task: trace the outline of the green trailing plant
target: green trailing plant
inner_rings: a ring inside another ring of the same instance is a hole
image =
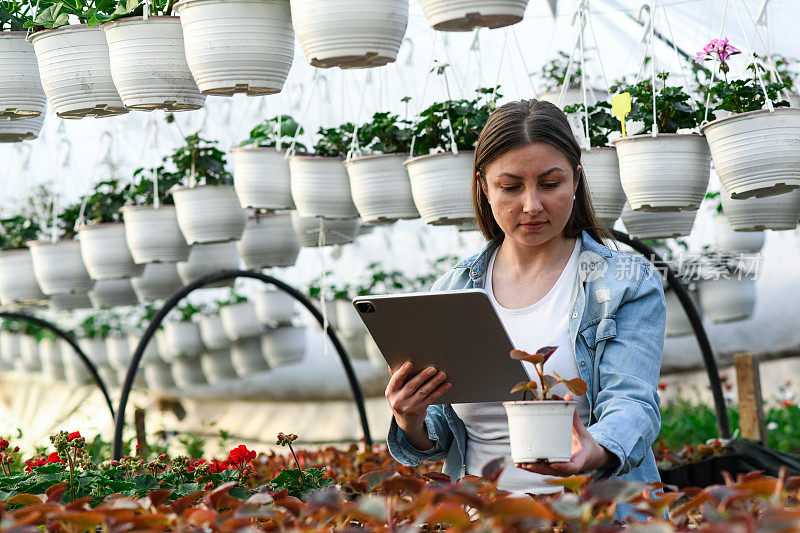
[[[584,109],[588,110],[588,119],[589,137],[592,147],[599,147],[610,146],[610,135],[619,131],[619,121],[612,113],[612,105],[608,102],[602,101],[594,104],[586,108],[583,103],[566,106],[563,111],[567,114],[578,113],[580,117],[582,130],[585,126],[584,117]]]
[[[175,308],[180,321],[191,321],[193,316],[202,313],[203,310],[202,306],[195,305],[189,302],[185,302]]]
[[[0,219],[0,250],[9,250],[27,248],[27,243],[38,239],[40,231],[39,223],[32,218],[27,216],[17,215],[11,217]]]
[[[715,113],[721,110],[736,114],[764,109],[766,102],[764,92],[756,74],[758,69],[764,77],[763,69],[760,65],[750,64],[747,69],[752,75],[744,78],[718,81],[708,89],[711,98],[710,103],[710,111]],[[766,92],[775,107],[788,107],[790,103],[781,98],[781,92],[786,86],[783,81],[767,83],[765,79],[765,86]]]
[[[413,136],[413,131],[410,123],[396,115],[385,112],[378,112],[367,122],[359,127],[358,134],[360,149],[367,154],[379,153],[385,154],[410,153]]]
[[[559,90],[564,83],[570,56],[565,51],[558,51],[556,57],[545,63],[539,74],[539,78],[546,92]],[[581,87],[582,71],[577,60],[572,66],[568,83],[568,89],[575,89]]]
[[[318,139],[313,148],[314,155],[322,157],[337,157],[342,158],[346,156],[352,144],[353,133],[355,129],[354,124],[348,122],[337,127],[331,128],[320,128],[317,133]]]
[[[104,339],[114,334],[120,334],[123,329],[119,314],[109,311],[104,311],[88,315],[77,327],[80,336],[89,339]]]
[[[291,145],[295,136],[303,133],[303,128],[295,121],[293,117],[286,115],[279,115],[268,119],[254,127],[250,132],[249,138],[242,142],[239,146],[248,147],[252,146],[261,147],[277,147],[279,141],[282,148],[285,149]],[[300,152],[306,152],[307,149],[303,143],[295,142],[295,149]]]
[[[91,26],[129,16],[134,16],[143,17],[145,5],[145,0],[119,0],[116,2],[111,2],[109,6],[105,8],[103,13],[98,11],[92,14],[88,21],[88,25]],[[150,0],[149,16],[167,16],[172,13],[174,0]]]
[[[82,201],[84,205],[83,218],[86,224],[111,223],[120,222],[122,218],[120,208],[124,206],[128,198],[126,191],[128,187],[117,179],[110,179],[98,183]]]
[[[151,205],[155,204],[156,188],[153,178],[155,176],[158,182],[158,193],[159,205],[173,205],[174,203],[170,190],[174,187],[178,186],[182,184],[182,176],[177,172],[173,172],[167,171],[165,167],[162,165],[158,167],[150,169],[140,168],[134,171],[133,176],[133,185],[125,189],[128,202],[134,205]]]
[[[694,102],[696,107],[692,106],[693,98],[680,87],[671,87],[666,84],[670,73],[664,72],[657,75],[655,120],[658,127],[658,133],[676,133],[681,129],[697,129],[704,118],[705,108],[704,103]],[[631,111],[626,120],[641,122],[645,125],[639,134],[649,133],[653,132],[653,86],[650,80],[643,80],[635,85],[627,87],[622,90],[631,94]]]
[[[185,138],[186,145],[175,151],[168,159],[177,167],[177,173],[183,184],[191,184],[193,180],[197,185],[232,185],[232,175],[225,169],[226,164],[225,153],[217,147],[217,141],[211,141],[200,138],[198,132]]]
[[[721,200],[721,194],[718,190],[714,192],[707,192],[704,198],[710,201],[714,202],[714,208],[717,213],[722,214],[723,212],[723,208]]]
[[[216,301],[218,308],[224,307],[240,303],[244,303],[248,301],[248,298],[245,296],[236,292],[232,287],[229,291],[228,295],[224,298]]]
[[[28,19],[31,7],[31,3],[18,1],[5,1],[0,1],[0,31],[24,31],[26,18]]]
[[[579,396],[586,394],[588,385],[579,377],[568,380],[561,377],[554,371],[553,375],[545,374],[544,365],[556,350],[557,346],[545,346],[532,355],[522,350],[513,350],[509,353],[511,358],[518,361],[526,361],[533,364],[539,379],[525,382],[520,382],[511,389],[511,394],[521,391],[523,392],[523,402],[529,392],[537,401],[562,400],[559,396],[552,393],[551,389],[562,382],[572,394]]]

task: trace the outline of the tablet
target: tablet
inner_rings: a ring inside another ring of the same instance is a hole
[[[509,391],[516,384],[529,379],[520,361],[512,360],[509,355],[513,345],[486,293],[480,289],[469,289],[461,291],[415,293],[405,294],[361,296],[354,299],[353,304],[389,366],[393,371],[409,360],[414,364],[412,375],[432,365],[447,374],[447,380],[452,382],[452,388],[438,399],[435,403],[463,403],[496,402],[514,399]]]

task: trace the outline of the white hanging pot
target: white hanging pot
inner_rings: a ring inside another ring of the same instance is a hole
[[[46,113],[42,113],[40,116],[32,118],[16,120],[0,119],[0,143],[18,142],[26,140],[36,139],[41,131]]]
[[[667,238],[690,235],[697,213],[697,210],[673,212],[659,212],[633,211],[626,201],[621,214],[621,219],[630,237],[637,239],[644,239]]]
[[[171,369],[171,365],[159,360],[154,360],[146,362],[143,367],[144,376],[148,389],[161,392],[170,391],[175,388],[175,383],[172,376]]]
[[[503,402],[508,419],[511,454],[513,462],[537,462],[543,460],[551,462],[562,462],[571,460],[571,450],[573,418],[577,402],[571,401],[513,401]]]
[[[216,383],[239,378],[231,361],[230,350],[226,349],[220,349],[206,352],[200,356],[200,360],[202,371],[209,383]]]
[[[295,299],[289,294],[279,290],[263,290],[255,293],[255,306],[256,314],[263,325],[283,325],[291,323],[295,308]]]
[[[277,151],[275,147],[237,146],[230,149],[233,168],[234,186],[242,208],[262,209],[270,211],[275,210],[286,210],[294,208],[291,192],[289,165],[282,152]]]
[[[45,111],[47,101],[40,79],[38,65],[33,46],[26,39],[27,31],[0,31],[0,120],[16,120],[36,117],[42,115]]]
[[[110,336],[106,338],[106,347],[109,364],[117,370],[126,371],[130,363],[132,354],[132,349],[127,337],[120,337]]]
[[[80,347],[89,360],[97,366],[109,366],[107,347],[103,338],[99,337],[90,338],[88,337],[82,337],[77,340]]]
[[[246,338],[257,337],[261,335],[263,328],[256,314],[255,305],[251,302],[243,302],[221,307],[219,311],[224,331],[230,340],[235,341]]]
[[[183,29],[186,59],[193,76],[201,91],[206,94],[230,96],[236,93],[245,93],[251,96],[273,94],[281,91],[291,66],[294,55],[294,33],[292,29],[289,0],[182,0],[175,5],[175,9],[180,18]]]
[[[779,230],[787,230],[795,228],[800,217],[800,190],[794,190],[781,194],[761,198],[755,197],[743,199],[732,199],[726,191],[722,190],[720,194],[723,211],[734,231],[761,231],[766,229]]]
[[[334,302],[336,313],[338,329],[345,333],[356,334],[364,334],[366,331],[366,327],[363,322],[358,311],[349,299],[336,299]]]
[[[475,216],[472,204],[471,194],[474,151],[463,151],[455,155],[449,153],[425,155],[407,159],[404,163],[409,175],[414,202],[425,223],[437,225],[456,225],[473,220]]]
[[[239,377],[244,377],[257,372],[264,372],[269,370],[269,366],[262,352],[261,341],[260,337],[251,337],[234,342],[230,349],[231,362]]]
[[[154,335],[150,340],[144,350],[140,363],[143,364],[149,361],[157,360],[161,360],[156,339]],[[128,341],[131,357],[139,345],[141,340],[141,336],[136,334],[132,334],[128,336]],[[161,331],[162,330],[158,330],[157,333]]]
[[[128,112],[118,94],[111,75],[108,47],[105,36],[101,28],[97,26],[73,25],[34,33],[30,38],[36,53],[43,87],[48,99],[60,118],[108,117]]]
[[[269,329],[262,337],[262,349],[270,367],[286,366],[298,363],[302,361],[305,353],[306,345],[306,329],[302,327],[296,327],[289,325]]]
[[[665,211],[669,212],[698,209],[705,195],[710,177],[711,157],[706,140],[701,135],[669,134],[660,134],[655,137],[649,134],[643,134],[613,140],[619,160],[621,183],[633,211]]]
[[[178,388],[182,388],[206,384],[209,383],[204,373],[196,358],[182,358],[177,359],[171,363],[171,370],[174,382]]]
[[[398,220],[420,218],[413,199],[409,179],[403,163],[408,157],[404,154],[387,154],[358,157],[344,163],[349,177],[352,199],[362,220],[366,223],[386,223]]]
[[[386,369],[388,365],[380,350],[371,335],[367,334],[364,339],[366,349],[367,359],[371,362],[373,366],[384,369]]]
[[[232,241],[238,240],[243,233],[246,221],[246,213],[241,207],[233,187],[226,185],[203,185],[195,187],[182,186],[171,189],[172,195],[174,200],[179,227],[188,244],[199,243],[203,244]]]
[[[62,353],[62,340],[53,338],[42,338],[39,343],[39,352],[43,373],[50,379],[54,381],[63,381],[66,379]]]
[[[701,131],[707,138],[716,171],[725,189],[736,199],[766,196],[785,193],[800,186],[800,108],[776,108],[771,114],[768,109],[732,115],[712,121],[701,127]]]
[[[179,227],[175,207],[168,205],[163,205],[158,208],[151,206],[126,206],[121,209],[123,217],[127,242],[133,259],[137,264],[146,263],[172,262],[185,261],[189,254],[189,247]]]
[[[7,363],[13,367],[16,366],[16,362],[21,358],[21,340],[22,334],[16,333],[9,331],[0,331],[0,357]]]
[[[336,310],[336,304],[335,300],[327,299],[324,302],[324,307],[321,299],[315,298],[310,300],[321,314],[323,311],[323,306],[325,311],[323,317],[327,319],[329,326],[335,330],[338,330],[338,318]],[[312,316],[310,319],[314,328],[321,331],[323,326]]]
[[[348,175],[341,158],[331,157],[301,156],[291,156],[289,160],[291,179],[291,193],[299,215],[303,217],[320,217],[328,219],[351,219],[358,216],[351,194]]]
[[[89,275],[82,259],[80,242],[73,240],[61,240],[53,243],[38,241],[28,243],[31,254],[34,273],[41,289],[46,295],[77,293],[85,293],[92,288],[94,282]]]
[[[619,162],[615,148],[609,147],[597,147],[590,150],[582,150],[581,164],[586,178],[586,183],[590,191],[592,205],[598,218],[604,222],[613,222],[619,218],[626,200],[626,196],[621,184]]]
[[[230,347],[232,342],[226,334],[222,324],[222,320],[219,315],[211,315],[207,316],[203,316],[198,322],[202,342],[206,349],[212,351],[216,351],[225,350]]]
[[[41,301],[45,298],[34,275],[31,254],[27,248],[11,250],[0,251],[0,305]]]
[[[271,267],[283,267],[295,265],[301,246],[300,242],[291,225],[291,215],[286,213],[249,216],[242,237],[237,243],[237,248],[248,270],[255,270]]]
[[[183,35],[180,20],[177,16],[152,16],[145,19],[138,17],[128,17],[108,22],[102,25],[108,45],[112,78],[123,103],[128,109],[146,111],[161,109],[167,111],[189,111],[203,107],[206,97],[199,90],[189,69],[184,51]]]
[[[70,350],[62,349],[63,364],[66,382],[77,387],[94,383],[94,379],[83,362],[70,347]]]
[[[343,331],[343,332],[339,334],[339,339],[351,360],[368,360],[368,355],[366,349],[365,337],[369,334],[365,332],[360,332],[352,333]]]
[[[754,280],[747,277],[739,279],[731,275],[731,279],[711,279],[701,280],[699,284],[699,299],[705,316],[715,323],[722,323],[743,320],[751,317],[755,307],[756,297]]]
[[[40,372],[42,368],[39,350],[39,343],[35,337],[28,335],[22,335],[20,339],[20,357],[17,361],[16,369],[19,371],[28,372]]]
[[[291,0],[292,23],[307,60],[313,67],[324,68],[336,67],[349,68],[378,67],[394,61],[405,35],[408,19],[408,0],[362,0],[358,2],[331,2],[327,0]]]
[[[82,258],[89,274],[94,280],[110,280],[134,277],[142,274],[143,266],[138,265],[134,262],[127,244],[125,226],[121,223],[104,223],[98,224],[81,226],[78,230]]]
[[[675,292],[669,289],[665,290],[666,308],[666,318],[665,337],[675,337],[688,335],[693,333],[693,328]],[[700,306],[696,291],[690,291],[689,294],[698,312],[702,312]]]
[[[120,306],[137,305],[139,301],[133,289],[130,279],[111,279],[107,280],[97,280],[93,288],[87,293],[94,309],[105,309]]]
[[[205,350],[201,340],[199,327],[196,323],[188,321],[171,321],[164,324],[163,331],[165,350],[162,354],[163,359],[168,362],[172,362],[179,357],[195,357],[199,355]]]
[[[186,285],[204,276],[224,270],[238,270],[240,265],[240,258],[235,241],[209,244],[198,244],[192,245],[188,260],[177,264],[178,272],[182,282]],[[234,280],[230,279],[205,285],[204,288],[214,288],[231,286]]]
[[[291,217],[292,225],[302,247],[320,247],[320,227],[322,227],[322,236],[323,246],[348,244],[353,242],[358,234],[362,221],[358,218],[338,220],[327,220],[314,217],[302,217],[295,211],[291,211]]]
[[[765,239],[765,235],[763,231],[734,231],[724,213],[718,213],[714,215],[715,235],[718,252],[726,253],[757,253],[762,249]],[[750,200],[740,200],[734,202],[746,202]]]
[[[49,295],[49,305],[50,309],[59,311],[81,309],[88,309],[92,308],[92,303],[87,293],[65,293],[63,294],[55,294]]]
[[[524,15],[528,0],[419,0],[424,12],[430,24],[435,30],[444,31],[470,31],[479,27],[497,28],[512,25],[521,21]]]
[[[143,275],[131,279],[131,284],[138,300],[142,303],[153,300],[169,298],[183,286],[175,263],[151,263],[145,265]]]

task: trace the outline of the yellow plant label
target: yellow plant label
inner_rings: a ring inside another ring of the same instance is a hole
[[[620,120],[621,124],[622,136],[626,137],[626,116],[631,110],[631,100],[629,92],[625,92],[612,97],[612,113]]]

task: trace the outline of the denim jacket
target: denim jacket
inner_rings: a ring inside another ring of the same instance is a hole
[[[569,329],[580,375],[587,384],[591,418],[588,430],[598,443],[618,458],[615,466],[596,473],[598,477],[617,476],[630,481],[657,482],[660,478],[651,447],[659,432],[661,423],[658,390],[666,316],[665,298],[659,274],[646,259],[610,249],[594,240],[584,230],[581,242],[578,273],[571,292]],[[387,440],[390,453],[403,465],[416,466],[422,461],[445,461],[443,472],[455,480],[465,475],[466,430],[464,425],[449,404],[429,405],[425,422],[429,438],[436,443],[431,449],[423,451],[410,446],[393,416]],[[502,240],[494,239],[486,244],[481,252],[459,263],[434,284],[432,291],[443,291],[484,288],[489,260]],[[631,511],[628,505],[618,507],[617,518],[624,518]]]

